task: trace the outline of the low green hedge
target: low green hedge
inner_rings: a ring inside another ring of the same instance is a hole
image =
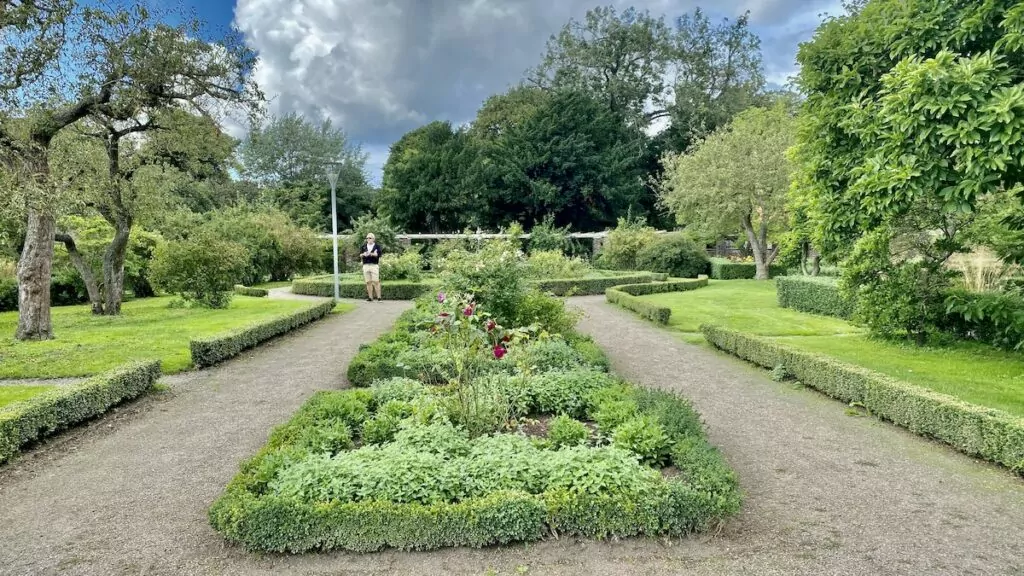
[[[579,296],[604,294],[607,289],[620,285],[648,283],[653,281],[653,274],[647,272],[615,276],[571,279],[555,279],[538,281],[534,283],[540,291],[560,296],[572,295]]]
[[[783,307],[809,313],[830,316],[846,319],[852,316],[854,306],[853,302],[843,297],[835,278],[799,276],[780,277],[776,280],[778,304]]]
[[[756,277],[756,264],[752,262],[736,262],[723,258],[711,258],[711,278],[718,280],[753,279]],[[769,266],[769,273],[771,277],[783,276],[786,272],[786,268],[776,265]]]
[[[234,285],[234,293],[238,295],[252,297],[269,297],[269,291],[265,289],[249,287],[242,285]]]
[[[705,325],[701,327],[706,339],[714,346],[766,368],[784,367],[786,372],[805,384],[846,403],[857,403],[875,415],[920,435],[941,441],[967,454],[1001,464],[1024,475],[1024,419],[1001,411],[978,406],[857,366],[844,363],[826,356],[793,348],[777,342],[710,325]]]
[[[617,286],[606,291],[606,297],[607,301],[637,313],[643,318],[662,324],[668,324],[671,316],[671,309],[643,299],[640,296],[653,294],[694,290],[708,285],[708,278],[674,280],[673,281]]]
[[[433,289],[430,283],[404,281],[388,281],[381,284],[381,295],[383,300],[413,300]],[[292,283],[292,292],[296,294],[332,298],[334,294],[332,280],[299,280]],[[339,285],[339,294],[341,298],[354,299],[365,299],[367,295],[365,283],[342,281]]]
[[[193,339],[190,343],[192,361],[195,367],[200,368],[210,366],[236,356],[245,350],[256,346],[261,343],[322,318],[329,314],[335,306],[335,301],[330,301],[310,307],[290,315],[277,318],[221,335],[202,339]]]
[[[0,409],[0,462],[6,461],[16,454],[22,446],[102,414],[117,404],[137,397],[152,387],[160,374],[160,361],[132,363],[73,385],[56,387],[22,402],[17,402]]]

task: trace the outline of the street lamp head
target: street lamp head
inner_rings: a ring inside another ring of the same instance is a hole
[[[324,164],[324,169],[329,182],[333,188],[335,186],[340,175],[341,167],[343,166],[343,162],[339,161],[326,161]]]

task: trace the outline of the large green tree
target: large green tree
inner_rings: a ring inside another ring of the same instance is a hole
[[[85,285],[94,314],[119,315],[124,292],[125,265],[131,233],[138,220],[170,207],[176,188],[196,183],[225,182],[228,178],[227,169],[236,141],[221,132],[217,124],[210,119],[179,108],[145,111],[141,108],[129,109],[115,117],[107,110],[101,108],[58,138],[61,160],[53,168],[54,174],[65,178],[75,189],[78,208],[74,212],[100,215],[114,231],[101,259],[100,272],[96,274],[90,261],[79,254],[73,230],[56,227],[55,240],[65,246]]]
[[[409,232],[458,232],[471,225],[479,225],[478,215],[482,206],[476,199],[479,195],[473,175],[479,159],[479,148],[466,129],[454,129],[449,122],[434,122],[409,132],[391,147],[390,154],[384,166],[382,188],[377,198],[377,210],[401,230]]]
[[[589,93],[559,89],[522,121],[500,137],[484,145],[483,158],[478,164],[477,189],[485,196],[479,206],[487,211],[480,219],[491,229],[517,221],[528,227],[551,215],[558,226],[571,225],[573,229],[583,231],[600,230],[615,223],[618,217],[632,211],[641,213],[644,193],[641,168],[645,139],[641,131]]]
[[[330,230],[330,190],[326,175],[326,161],[340,161],[337,189],[339,229],[344,228],[354,219],[370,209],[371,191],[365,174],[366,155],[359,146],[351,142],[342,128],[333,125],[330,118],[317,122],[293,113],[269,119],[266,124],[253,127],[238,149],[243,178],[257,183],[263,190],[263,197],[287,213],[298,223],[315,229]]]
[[[747,15],[715,24],[701,9],[678,17],[671,23],[631,8],[619,13],[613,6],[589,10],[583,21],[572,20],[548,42],[547,51],[540,65],[529,73],[530,82],[540,87],[585,91],[605,102],[609,109],[643,129],[658,119],[669,119],[669,125],[657,144],[657,151],[683,151],[693,142],[729,122],[735,114],[751,106],[765,104],[759,99],[765,86],[759,39],[750,29]]]
[[[754,254],[758,279],[768,279],[770,266],[778,253],[778,233],[787,226],[786,198],[790,185],[792,169],[785,153],[795,139],[795,121],[786,106],[780,104],[768,109],[754,108],[741,113],[731,123],[695,146],[690,153],[665,158],[665,173],[661,188],[663,202],[675,213],[680,224],[691,226],[699,233],[715,236],[723,236],[739,229],[743,231]]]
[[[1003,206],[1020,214],[1024,180],[1024,6],[1015,1],[873,0],[853,5],[849,13],[822,24],[812,40],[801,47],[799,85],[807,95],[796,155],[801,170],[793,193],[807,210],[815,235],[828,255],[846,256],[845,284],[859,293],[859,318],[881,335],[908,335],[922,343],[943,316],[942,292],[950,281],[945,263],[955,252],[967,250],[968,232],[984,205]],[[1011,215],[1002,224],[1015,229],[1019,223]]]
[[[673,49],[670,30],[664,19],[630,8],[620,13],[613,7],[598,7],[587,12],[583,21],[570,20],[557,35],[552,36],[547,45],[547,51],[540,65],[530,72],[530,80],[538,86],[588,92],[603,100],[610,110],[645,126],[654,118],[663,115],[667,103],[665,77]]]
[[[52,177],[50,153],[55,138],[70,126],[92,116],[123,118],[134,109],[142,112],[131,120],[144,122],[158,110],[176,108],[211,113],[214,105],[226,102],[255,104],[263,98],[249,77],[256,56],[232,35],[216,42],[205,41],[198,22],[187,19],[175,26],[162,23],[166,14],[154,14],[142,7],[122,8],[105,5],[62,6],[52,10],[53,2],[19,2],[14,12],[5,11],[0,23],[0,35],[11,40],[7,52],[24,64],[15,64],[13,80],[0,83],[0,99],[12,103],[10,112],[0,117],[0,146],[4,167],[4,193],[26,212],[25,241],[18,267],[19,295],[19,320],[16,335],[19,339],[43,339],[52,337],[49,307],[49,291],[56,217],[67,205],[62,193],[69,185]],[[52,35],[52,44],[40,48],[33,34],[40,29],[61,31]]]
[[[818,236],[827,252],[843,250],[867,231],[900,226],[906,218],[941,233],[933,245],[936,257],[955,249],[955,237],[965,215],[973,213],[984,197],[1020,190],[1024,155],[1024,8],[1016,1],[971,2],[872,0],[855,13],[825,22],[811,41],[800,48],[800,85],[807,95],[797,149],[801,172],[796,192],[807,199]]]

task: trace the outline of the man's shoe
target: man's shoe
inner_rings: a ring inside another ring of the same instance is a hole
[[[367,297],[366,301],[369,302],[373,302],[373,299],[369,297]]]

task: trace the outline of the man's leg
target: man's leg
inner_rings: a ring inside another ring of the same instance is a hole
[[[374,285],[376,289],[377,299],[380,300],[382,299],[382,288],[381,283],[378,278],[378,280],[374,282]]]
[[[373,297],[373,289],[374,283],[370,281],[366,281],[367,301],[372,301]]]

